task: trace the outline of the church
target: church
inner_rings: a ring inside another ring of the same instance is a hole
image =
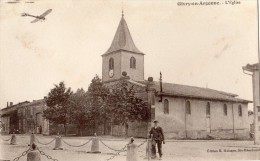
[[[110,134],[120,136],[127,134],[128,136],[141,137],[146,137],[148,132],[152,125],[152,121],[155,119],[159,121],[159,125],[163,128],[166,139],[244,139],[249,138],[248,115],[248,103],[252,103],[250,101],[238,98],[238,95],[207,88],[196,87],[171,83],[162,82],[162,74],[159,81],[154,81],[152,77],[145,79],[144,76],[144,59],[145,53],[138,49],[133,40],[123,14],[111,45],[108,49],[102,56],[102,80],[105,85],[109,86],[114,84],[124,78],[129,84],[134,86],[136,90],[136,95],[139,96],[148,102],[148,110],[152,113],[148,122],[133,122],[129,123],[127,129],[122,127],[124,125],[114,125],[110,127],[111,129]]]

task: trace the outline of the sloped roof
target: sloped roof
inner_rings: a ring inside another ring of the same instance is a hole
[[[121,19],[115,35],[111,45],[109,49],[102,55],[105,55],[111,53],[115,51],[122,50],[124,50],[132,52],[139,54],[143,54],[135,45],[132,38],[126,22],[123,15]]]
[[[44,104],[45,102],[45,100],[44,99],[40,99],[38,100],[34,100],[26,105],[28,106],[32,106],[38,104]]]
[[[0,111],[5,110],[6,110],[18,107],[31,103],[28,101],[22,101],[24,102],[20,102],[11,106],[10,106],[0,109]]]
[[[3,116],[8,115],[14,113],[16,113],[19,108],[23,107],[31,102],[27,101],[23,101],[25,102],[21,102],[17,104],[10,106],[4,108],[0,110],[0,115]]]
[[[162,88],[162,92],[160,92],[160,83],[154,81],[152,85],[151,85],[158,93],[160,95],[174,96],[191,98],[204,99],[220,101],[227,101],[244,103],[248,103],[252,102],[252,101],[236,98],[237,95],[220,91],[214,90],[212,89],[199,87],[184,85],[169,83],[164,83],[163,81]],[[139,83],[148,84],[148,81],[139,81]]]

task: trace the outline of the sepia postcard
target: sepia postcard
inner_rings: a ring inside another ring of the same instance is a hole
[[[260,84],[259,63],[260,59],[259,36],[259,0],[0,0],[0,157],[0,161],[147,161],[159,160],[168,161],[215,161],[260,160]]]

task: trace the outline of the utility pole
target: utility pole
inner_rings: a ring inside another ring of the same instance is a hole
[[[259,39],[259,0],[257,0],[257,29],[258,46],[258,75],[259,76],[258,81],[258,87],[259,89],[256,89],[256,97],[259,97],[257,98],[256,99],[256,100],[254,108],[254,126],[255,124],[254,131],[254,144],[257,145],[255,144],[260,144],[259,141],[259,132],[260,128],[259,127],[259,123],[258,119],[259,115],[258,109],[260,108],[260,97],[259,99],[260,95],[260,54]],[[256,87],[257,88],[257,84]]]

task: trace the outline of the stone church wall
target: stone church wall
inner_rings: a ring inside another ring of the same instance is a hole
[[[164,114],[164,107],[163,102],[156,101],[155,106],[155,117],[159,122],[159,126],[163,127],[166,138],[181,139],[205,139],[209,138],[222,139],[245,139],[249,137],[249,128],[247,122],[248,113],[247,110],[247,104],[232,103],[228,102],[211,101],[170,97],[163,97],[163,101],[168,98],[169,104],[169,114]],[[207,102],[209,102],[211,107],[211,114],[209,120],[210,124],[207,124],[206,109]],[[191,104],[191,114],[185,114],[185,103],[188,99]],[[223,105],[226,104],[227,106],[227,115],[224,115]],[[242,108],[242,116],[239,116],[238,111],[239,104]],[[233,105],[233,110],[231,109]]]

